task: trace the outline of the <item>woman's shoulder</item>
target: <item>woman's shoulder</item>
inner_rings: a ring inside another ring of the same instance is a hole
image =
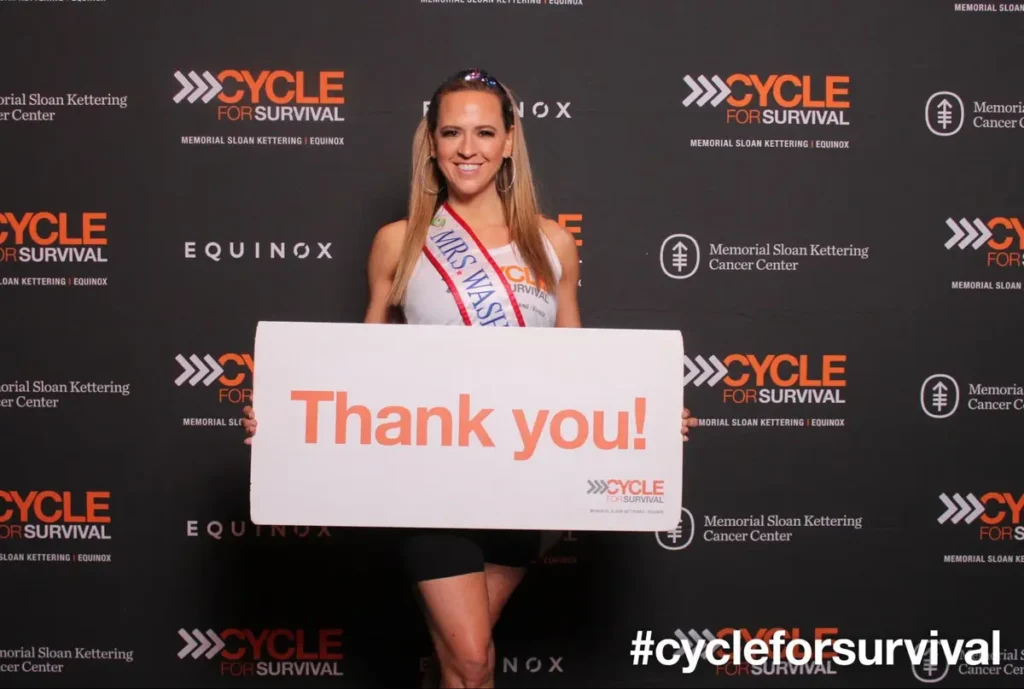
[[[406,233],[408,228],[408,221],[406,217],[386,224],[378,228],[374,236],[372,250],[391,255],[396,255],[400,252],[405,240]]]
[[[375,241],[390,244],[396,242],[400,244],[404,240],[408,225],[408,218],[403,218],[386,224],[377,229],[375,236]]]
[[[570,260],[578,260],[575,238],[572,233],[556,221],[543,215],[539,215],[538,220],[540,228],[544,235],[552,245],[556,253],[563,262]]]
[[[400,219],[381,226],[375,233],[370,250],[370,262],[372,266],[390,273],[398,263],[403,247],[408,224],[406,219]]]

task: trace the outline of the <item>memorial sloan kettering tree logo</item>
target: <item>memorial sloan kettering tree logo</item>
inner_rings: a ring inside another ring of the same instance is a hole
[[[847,404],[847,355],[796,352],[742,353],[694,353],[684,354],[684,386],[700,392],[706,389],[715,393],[721,405],[744,412],[731,417],[717,418],[711,413],[701,418],[700,426],[743,428],[845,428],[845,418],[841,416],[821,417],[821,412]],[[788,411],[800,410],[801,415],[771,416],[772,412]]]
[[[1001,646],[998,662],[986,661],[982,663],[983,667],[972,667],[964,661],[966,656],[963,649],[938,647],[934,661],[928,651],[918,664],[910,659],[912,673],[915,679],[924,684],[936,684],[944,681],[952,668],[961,678],[965,675],[984,675],[990,684],[994,676],[1012,677],[1018,685],[1024,672],[1024,647],[1017,644],[1004,642]],[[963,680],[951,679],[947,684],[951,686],[962,686]]]
[[[690,147],[775,149],[779,148],[848,150],[851,146],[848,138],[823,138],[818,130],[845,132],[852,122],[851,76],[847,75],[819,75],[784,73],[737,73],[733,74],[703,73],[686,74],[682,76],[683,88],[682,106],[697,122],[699,113],[708,115],[699,119],[736,128],[737,138],[690,138]],[[777,133],[767,133],[766,128],[777,127]],[[708,131],[725,132],[718,127]],[[793,138],[794,131],[803,137]]]
[[[925,107],[925,121],[930,131],[937,136],[951,136],[959,132],[963,127],[965,115],[964,103],[957,94],[945,90],[931,94]]]
[[[1020,136],[1024,135],[1024,101],[1006,99],[1005,96],[994,102],[984,98],[963,98],[957,93],[946,89],[932,94],[927,98],[924,109],[924,118],[927,129],[936,136],[945,138],[975,130],[982,130],[992,135]]]
[[[660,268],[667,277],[676,280],[683,280],[693,277],[703,265],[705,270],[718,275],[740,272],[753,273],[766,279],[778,277],[778,273],[790,273],[820,269],[826,276],[830,262],[857,259],[865,265],[870,256],[870,247],[851,244],[842,245],[823,243],[796,244],[768,241],[744,244],[731,243],[718,241],[708,242],[702,256],[701,244],[693,234],[675,233],[665,237],[660,244],[659,253]],[[728,279],[732,280],[732,275],[724,275]]]
[[[1024,254],[1024,223],[1019,216],[994,216],[986,215],[946,217],[944,251],[964,256],[958,263],[975,268],[972,275],[983,279],[968,279],[966,275],[950,281],[951,288],[957,290],[1010,290],[1021,291],[1024,287],[1021,280]],[[986,279],[995,276],[1006,279]]]
[[[110,219],[105,211],[78,211],[39,209],[4,210],[0,207],[0,287],[105,287],[109,280],[104,274],[110,256],[108,252]]]
[[[342,648],[342,629],[240,628],[215,629],[206,627],[179,628],[177,634],[179,643],[178,658],[184,661],[207,663],[213,661],[220,675],[230,677],[343,677],[341,663],[344,659]]]
[[[689,547],[693,540],[696,530],[696,526],[693,513],[687,507],[682,507],[679,521],[672,530],[665,532],[656,532],[655,535],[657,542],[663,549],[675,551],[683,550]]]
[[[698,514],[683,506],[677,526],[669,531],[655,533],[656,542],[661,548],[671,551],[680,551],[703,544],[714,544],[726,547],[760,544],[788,544],[816,529],[827,529],[860,531],[863,527],[863,517],[846,514],[821,514],[805,512],[787,514],[771,513],[727,515],[717,514]]]
[[[692,277],[700,267],[700,246],[696,239],[688,234],[673,234],[666,237],[662,242],[659,253],[660,265],[663,273],[670,278],[680,280]]]
[[[958,413],[975,413],[998,414],[1006,416],[1009,423],[1019,423],[1021,414],[1024,410],[1024,387],[1015,381],[1000,384],[999,382],[969,382],[965,387],[953,376],[947,373],[935,373],[926,377],[919,390],[919,401],[922,411],[928,416],[935,419],[946,419]]]
[[[344,70],[236,69],[180,69],[172,72],[174,89],[171,99],[175,105],[198,111],[202,117],[201,122],[212,122],[222,126],[205,134],[180,136],[183,145],[302,146],[343,146],[344,140],[339,128],[345,120]],[[318,133],[313,136],[306,135],[310,126],[319,127]],[[273,125],[269,130],[262,127],[267,124]],[[233,126],[238,130],[224,129]]]
[[[957,411],[960,403],[960,388],[955,378],[946,374],[933,374],[926,379],[920,388],[920,402],[923,411],[930,417],[940,419],[949,417]]]

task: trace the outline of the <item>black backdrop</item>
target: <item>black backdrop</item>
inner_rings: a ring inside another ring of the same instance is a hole
[[[405,213],[411,134],[436,83],[458,68],[484,66],[518,95],[545,212],[576,232],[582,263],[580,301],[585,327],[681,329],[687,342],[687,406],[707,422],[686,446],[684,512],[677,532],[662,534],[569,533],[537,562],[496,629],[499,686],[849,686],[870,682],[1024,685],[1024,631],[1020,622],[1024,481],[1018,443],[1021,418],[1024,82],[1021,6],[934,1],[858,2],[619,1],[447,3],[418,1],[0,2],[0,274],[3,321],[0,476],[0,673],[4,685],[412,686],[430,645],[413,599],[395,570],[393,534],[378,530],[258,529],[248,522],[248,450],[236,425],[257,319],[360,321],[366,301],[365,259],[375,229]],[[892,667],[827,667],[815,675],[765,677],[754,668],[632,666],[627,646],[639,627],[660,636],[777,627],[811,640],[816,633],[866,639],[988,636],[999,628],[1007,658],[995,674],[969,676],[967,666],[913,668],[903,653]],[[321,121],[261,121],[260,112],[324,115]],[[299,71],[309,102],[283,98]],[[342,676],[280,677],[283,670],[338,672]],[[265,71],[273,89],[237,88]]]

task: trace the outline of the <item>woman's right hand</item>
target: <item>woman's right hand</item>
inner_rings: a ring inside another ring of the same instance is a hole
[[[250,445],[252,444],[252,436],[256,433],[257,427],[257,422],[255,418],[252,406],[245,406],[243,409],[243,416],[242,425],[246,430],[249,437],[245,438],[244,443]]]

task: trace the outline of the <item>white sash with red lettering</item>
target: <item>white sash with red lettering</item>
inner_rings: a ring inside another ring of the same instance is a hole
[[[428,230],[423,251],[445,281],[459,309],[464,323],[471,326],[525,327],[525,322],[511,286],[493,258],[467,223],[454,212],[446,201],[437,211]]]

